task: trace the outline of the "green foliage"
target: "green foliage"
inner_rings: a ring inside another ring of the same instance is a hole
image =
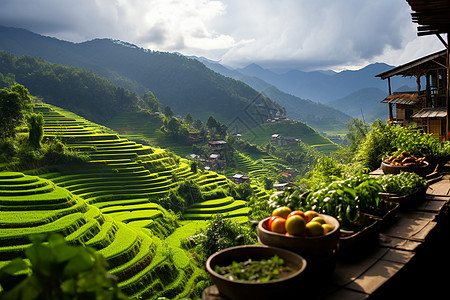
[[[182,182],[181,182],[177,189],[177,193],[185,200],[186,206],[189,206],[195,203],[201,202],[203,200],[203,196],[201,191],[199,185],[197,184],[192,180],[186,180]]]
[[[198,162],[196,161],[192,161],[190,164],[190,168],[191,172],[195,173],[193,174],[197,173],[198,169]]]
[[[159,200],[159,204],[166,209],[169,209],[177,213],[179,212],[182,213],[190,206],[195,203],[200,202],[204,200],[204,196],[198,184],[197,184],[192,180],[185,180],[180,182],[177,188],[173,190],[170,190],[167,196]]]
[[[209,130],[210,135],[214,138],[216,137],[223,138],[226,136],[227,128],[228,127],[224,124],[222,124],[216,120],[213,116],[209,116],[206,125]]]
[[[15,259],[0,270],[0,283],[4,291],[0,295],[2,299],[20,299],[24,300],[41,299],[127,299],[118,287],[116,279],[107,273],[107,264],[105,259],[90,248],[72,246],[67,244],[62,235],[56,234],[50,234],[49,236],[39,235],[31,237],[33,244],[24,251],[29,263],[22,259]],[[17,274],[22,280],[17,282]]]
[[[234,188],[235,193],[234,197],[240,199],[249,200],[253,195],[254,197],[255,192],[251,186],[248,182],[244,182],[239,184]]]
[[[195,245],[196,252],[201,255],[203,262],[205,262],[207,257],[218,251],[235,246],[255,243],[256,241],[255,233],[251,228],[237,224],[231,220],[226,218],[221,214],[215,214],[212,219],[208,222],[208,226],[200,233],[194,236],[191,236],[188,240]]]
[[[292,188],[281,194],[271,198],[269,204],[273,210],[277,207],[286,205],[292,209],[307,210],[314,210],[320,213],[328,214],[338,218],[344,228],[351,228],[359,220],[361,213],[373,213],[381,207],[379,206],[385,204],[380,199],[379,193],[382,191],[382,187],[377,178],[371,177],[367,174],[354,175],[346,176],[342,179],[336,178],[336,180],[329,182],[324,182],[320,185],[315,185],[313,189],[309,189],[305,187]]]
[[[17,143],[13,138],[9,137],[8,138],[0,139],[0,162],[11,162],[17,155],[18,148]]]
[[[21,98],[19,94],[6,88],[0,90],[0,136],[4,139],[8,137],[14,137],[16,127],[22,122],[23,118],[23,108],[21,102]]]
[[[43,117],[41,113],[31,113],[26,116],[27,125],[29,130],[29,136],[28,141],[29,145],[37,149],[41,147],[41,143],[43,136],[44,132],[43,129],[44,121]]]
[[[159,101],[154,95],[151,91],[149,91],[143,95],[142,99],[145,105],[151,112],[155,112],[159,111],[160,107],[160,103]]]
[[[372,129],[367,135],[365,139],[358,149],[355,156],[354,161],[361,163],[363,167],[373,170],[379,167],[382,159],[385,156],[406,151],[418,157],[445,157],[450,154],[445,142],[441,142],[435,138],[430,134],[426,134],[421,130],[414,126],[406,127],[400,127],[389,123],[384,125],[379,119],[372,124]]]
[[[232,261],[230,265],[223,266],[215,265],[215,272],[230,280],[235,280],[257,282],[267,282],[271,280],[279,279],[282,272],[288,272],[292,269],[284,264],[284,260],[276,255],[267,259],[257,260],[248,259],[248,260],[241,262]]]
[[[348,127],[348,132],[346,136],[345,135],[346,142],[349,146],[348,145],[349,149],[352,153],[356,151],[356,150],[360,144],[366,137],[369,131],[370,127],[370,125],[366,124],[362,119],[352,118],[347,125]]]
[[[383,175],[378,179],[382,187],[383,192],[393,194],[400,196],[407,195],[412,193],[418,189],[426,186],[427,184],[426,180],[422,177],[415,173],[407,172],[402,172],[399,174],[389,174]]]
[[[65,108],[79,114],[92,121],[101,122],[109,119],[124,110],[133,109],[139,106],[141,100],[138,95],[122,88],[114,86],[111,82],[97,75],[90,71],[49,63],[40,58],[25,55],[20,57],[16,57],[5,51],[0,51],[0,70],[7,74],[14,74],[16,81],[21,83],[29,89],[30,93],[44,98],[46,102]],[[12,88],[12,91],[25,99],[29,94],[19,86]]]
[[[372,170],[376,169],[380,166],[382,157],[391,152],[396,150],[394,143],[396,136],[396,131],[397,127],[389,123],[384,125],[381,121],[382,120],[378,120],[373,123],[370,131],[367,135],[365,139],[360,146],[357,151],[354,160],[357,162],[361,163],[363,167]]]
[[[170,106],[165,106],[164,110],[164,114],[166,117],[166,118],[170,119],[172,118],[174,114]]]
[[[415,156],[419,157],[423,156],[428,157],[439,157],[443,155],[442,150],[444,144],[430,134],[426,134],[420,129],[414,126],[411,126],[406,128],[402,127],[398,128],[395,143],[395,145],[399,152],[406,151]]]
[[[193,123],[193,119],[191,114],[189,112],[184,119],[184,121],[186,124],[191,125]]]

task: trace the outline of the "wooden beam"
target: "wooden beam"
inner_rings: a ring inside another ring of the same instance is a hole
[[[448,43],[445,42],[445,41],[440,34],[436,34],[436,35],[438,38],[442,43],[444,45],[447,50],[448,48]]]
[[[450,96],[449,92],[450,82],[450,54],[449,47],[447,47],[446,56],[447,71],[446,98],[447,115],[446,120],[446,134],[445,138],[446,140],[450,140],[450,125],[449,121],[450,115],[450,109],[449,100]],[[448,32],[447,35],[447,44],[450,44],[450,37],[449,39],[450,32]]]

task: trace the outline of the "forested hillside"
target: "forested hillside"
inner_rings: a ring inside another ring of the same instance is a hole
[[[303,99],[285,92],[270,84],[260,78],[242,73],[237,70],[227,68],[218,63],[202,58],[196,58],[213,70],[224,75],[244,82],[279,104],[286,109],[286,115],[296,120],[302,121],[320,131],[346,131],[347,124],[351,117],[348,114],[346,110],[340,107],[332,106],[310,100]]]
[[[17,57],[5,51],[0,51],[0,69],[3,74],[9,81],[5,80],[4,85],[15,81],[27,86],[32,95],[43,98],[46,102],[63,107],[93,121],[102,123],[113,117],[119,112],[124,110],[135,109],[142,104],[137,94],[116,86],[114,84],[90,71],[49,63],[41,58],[26,56]]]
[[[150,89],[163,105],[169,105],[176,114],[185,115],[189,112],[195,117],[205,121],[209,115],[213,115],[220,121],[230,125],[237,118],[251,126],[259,123],[261,118],[254,118],[254,114],[262,115],[259,106],[264,106],[264,114],[284,113],[282,107],[242,82],[223,76],[211,70],[196,60],[187,58],[178,54],[145,50],[134,45],[108,39],[99,39],[77,44],[41,36],[22,29],[0,27],[0,50],[5,50],[19,56],[24,54],[41,57],[50,62],[89,69],[96,73],[129,90],[142,94]]]

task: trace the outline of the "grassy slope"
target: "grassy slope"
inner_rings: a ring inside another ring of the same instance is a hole
[[[169,149],[181,157],[185,157],[192,153],[192,146],[188,144],[183,144],[168,137],[160,129],[162,123],[159,115],[150,115],[143,113],[132,113],[126,112],[108,121],[107,125],[112,128],[123,136],[137,141],[144,142],[163,148]],[[235,155],[237,164],[235,168],[228,168],[220,172],[228,176],[232,176],[236,173],[242,173],[250,176],[254,184],[259,184],[263,181],[263,177],[269,175],[274,177],[290,166],[286,162],[278,160],[273,157],[268,155],[264,156],[235,151]]]
[[[271,135],[274,134],[279,134],[285,137],[294,137],[300,139],[306,144],[316,149],[320,152],[327,154],[338,149],[339,146],[320,134],[309,126],[301,122],[296,122],[294,123],[265,123],[248,131],[243,133],[244,138],[258,145],[262,145],[270,143]]]
[[[164,295],[170,298],[179,295],[190,295],[197,285],[205,279],[205,271],[194,264],[179,247],[180,240],[192,234],[192,227],[190,222],[194,222],[196,230],[206,225],[205,221],[183,221],[180,227],[174,228],[170,217],[164,209],[158,205],[158,200],[178,184],[174,181],[173,173],[178,179],[188,178],[198,182],[204,192],[210,191],[230,183],[225,177],[213,172],[204,172],[192,173],[186,161],[170,154],[165,150],[144,145],[125,139],[106,127],[99,126],[62,109],[46,105],[35,106],[35,111],[42,112],[45,120],[44,133],[46,138],[56,137],[62,140],[68,147],[90,155],[91,161],[84,165],[74,165],[54,166],[48,169],[27,171],[28,174],[37,174],[52,184],[36,188],[44,191],[48,186],[67,189],[73,195],[89,205],[91,214],[100,214],[105,218],[104,227],[95,226],[95,221],[87,221],[80,225],[91,239],[86,239],[87,243],[98,245],[102,253],[110,258],[112,271],[116,274],[121,274],[121,285],[126,293],[135,296],[152,297],[156,295]],[[229,216],[241,222],[246,221],[248,209],[243,201],[232,199],[223,202],[218,198],[211,211],[211,203],[199,204],[185,218],[206,220],[218,210],[226,212]],[[103,237],[111,237],[112,233],[122,238],[110,244],[104,241]],[[141,250],[141,245],[151,246],[151,258]],[[133,268],[133,262],[146,261],[140,268]],[[34,213],[24,213],[24,219],[33,219]],[[174,252],[173,263],[164,253]],[[255,187],[262,198],[267,196]],[[9,214],[2,211],[5,219]],[[75,236],[71,233],[71,239],[77,240]],[[153,241],[147,241],[149,235]],[[47,196],[42,199],[48,202]],[[191,229],[182,230],[186,226]]]

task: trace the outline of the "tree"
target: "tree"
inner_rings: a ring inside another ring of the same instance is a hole
[[[266,190],[270,190],[273,189],[274,179],[270,177],[265,177],[263,178],[264,182],[264,187]]]
[[[0,133],[2,138],[13,137],[15,136],[15,129],[20,123],[23,119],[23,115],[21,101],[21,96],[16,92],[11,91],[5,88],[0,90]]]
[[[164,109],[164,115],[168,118],[174,117],[173,116],[174,114],[170,106],[166,106]]]
[[[190,125],[191,123],[192,125],[193,119],[190,113],[188,113],[184,119],[185,123],[186,121],[186,124]]]
[[[143,95],[143,100],[145,104],[151,112],[155,112],[159,111],[160,106],[160,102],[159,101],[154,95],[151,91],[149,91]]]
[[[190,165],[191,172],[196,173],[197,173],[198,169],[198,165],[197,161],[192,161]]]
[[[356,151],[356,150],[363,140],[365,139],[370,128],[370,125],[365,123],[362,119],[354,118],[352,118],[349,122],[347,126],[348,126],[348,132],[346,136],[347,143],[349,144],[349,150],[352,152]]]
[[[177,118],[173,117],[172,116],[170,120],[167,124],[167,129],[169,133],[173,135],[177,135],[181,127],[181,125]]]
[[[28,128],[29,128],[29,136],[28,141],[29,145],[37,149],[41,147],[41,143],[43,136],[43,129],[44,121],[43,117],[41,113],[32,113],[28,115],[27,115],[26,119]]]
[[[26,89],[23,85],[17,84],[13,86],[12,86],[10,90],[13,92],[17,93],[19,96],[20,103],[22,110],[29,110],[31,107],[31,96],[27,88]]]
[[[201,120],[197,119],[193,124],[193,127],[199,130],[201,130],[203,127],[203,122]]]
[[[217,121],[216,120],[213,116],[209,116],[209,117],[206,124],[207,128],[211,131],[211,130],[215,130],[215,129],[218,125]]]

